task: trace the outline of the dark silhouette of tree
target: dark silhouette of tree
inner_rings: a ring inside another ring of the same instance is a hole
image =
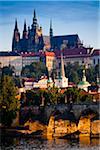
[[[17,91],[17,90],[14,84],[13,78],[11,76],[7,76],[5,75],[1,77],[0,84],[0,108],[1,122],[2,124],[7,126],[11,125],[11,124],[13,120],[16,116],[16,113],[20,105],[19,106],[19,102],[17,98],[16,99]]]

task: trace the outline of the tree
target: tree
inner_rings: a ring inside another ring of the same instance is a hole
[[[91,66],[91,67],[86,70],[86,74],[87,80],[88,81],[91,83],[91,82],[95,82],[96,81],[95,68]]]
[[[79,82],[82,77],[82,66],[78,65],[80,64],[76,62],[77,63],[72,64],[68,63],[66,67],[65,65],[65,73],[67,78],[68,76],[69,82],[74,82],[76,84]]]
[[[79,83],[80,80],[82,80],[83,72],[83,67],[85,66],[80,66],[79,63],[69,64],[71,63],[67,64],[67,66],[65,66],[65,73],[67,78],[68,76],[69,82],[74,82],[75,84]],[[96,83],[97,74],[99,77],[99,65],[94,66],[96,67],[92,66],[90,66],[90,67],[86,69],[86,75],[87,81],[91,83],[94,82]]]
[[[46,67],[44,63],[40,61],[41,62],[35,62],[30,65],[23,67],[22,72],[22,76],[29,77],[37,78],[37,79],[41,77],[41,76],[45,74],[46,75],[48,76],[48,72]]]
[[[1,77],[0,84],[0,106],[1,110],[0,108],[1,122],[2,124],[7,126],[11,125],[12,122],[15,117],[16,119],[16,114],[19,107],[19,102],[16,97],[17,93],[17,90],[14,84],[13,79],[12,77],[5,75]]]
[[[14,67],[8,66],[6,66],[2,68],[2,73],[3,75],[7,75],[12,76],[14,72]]]

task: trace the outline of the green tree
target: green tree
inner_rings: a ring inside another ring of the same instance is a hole
[[[22,76],[28,77],[39,78],[43,75],[44,75],[44,74],[48,76],[48,72],[46,67],[44,63],[40,61],[41,62],[35,62],[30,65],[23,67],[22,72]]]
[[[74,82],[76,84],[79,82],[82,77],[82,66],[78,65],[80,64],[76,62],[77,63],[72,64],[68,63],[66,67],[65,65],[65,73],[67,78],[68,76],[69,82]]]
[[[14,67],[8,66],[6,66],[2,68],[2,73],[3,75],[7,75],[12,76],[14,72]]]
[[[95,71],[95,67],[92,66],[90,67],[86,70],[86,73],[87,81],[91,83],[94,82],[96,82],[96,79],[97,75]]]
[[[17,90],[14,84],[13,78],[9,76],[4,75],[4,76],[1,77],[0,84],[0,106],[1,122],[2,124],[7,126],[11,125],[11,124],[13,120],[16,116],[16,113],[19,107],[19,102],[16,97],[17,93]]]

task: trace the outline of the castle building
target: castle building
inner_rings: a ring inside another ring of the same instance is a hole
[[[65,49],[66,48],[70,49],[83,47],[83,45],[78,35],[79,34],[65,35],[61,35],[53,36],[53,34],[52,21],[50,23],[50,29],[49,33],[50,41],[51,50],[60,50],[62,44],[64,43],[66,45]]]
[[[91,55],[92,62],[93,66],[100,65],[100,49],[94,49],[93,53]]]
[[[55,53],[53,52],[49,52],[48,51],[40,53],[40,57],[41,61],[45,64],[48,70],[49,74],[50,76],[55,66],[56,56],[55,58]]]
[[[20,54],[22,57],[22,67],[24,67],[31,64],[35,62],[40,62],[40,54],[39,53],[29,52],[21,52],[21,54]]]
[[[20,38],[20,33],[18,28],[17,19],[15,22],[15,27],[13,36],[12,45],[12,51],[15,51],[20,53],[21,52],[38,52],[38,51],[43,49],[44,46],[44,42],[42,32],[42,27],[39,27],[38,23],[37,22],[36,13],[34,9],[34,13],[33,22],[30,29],[30,27],[29,26],[27,31],[26,21],[24,22],[24,26],[22,38]]]
[[[30,27],[27,28],[26,21],[24,21],[24,26],[22,36],[22,38],[20,37],[20,33],[18,28],[17,19],[15,21],[15,26],[13,35],[12,46],[12,51],[15,51],[19,53],[22,52],[39,52],[39,50],[43,50],[45,48],[52,51],[55,50],[60,50],[60,48],[64,41],[66,44],[66,48],[72,49],[73,48],[78,48],[82,47],[82,44],[80,40],[78,35],[77,34],[69,35],[62,35],[54,36],[53,34],[52,21],[50,21],[50,27],[49,36],[43,36],[42,29],[42,27],[39,27],[39,23],[38,25],[35,9],[34,11],[33,21],[30,29]]]

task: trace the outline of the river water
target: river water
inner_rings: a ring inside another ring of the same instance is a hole
[[[89,140],[91,139],[87,137],[83,137],[79,140],[75,139],[73,140],[61,139],[50,139],[34,138],[19,138],[3,137],[5,138],[1,139],[1,148],[0,150],[68,150],[66,149],[71,150],[99,150],[100,146],[99,139],[94,139],[96,138]]]

